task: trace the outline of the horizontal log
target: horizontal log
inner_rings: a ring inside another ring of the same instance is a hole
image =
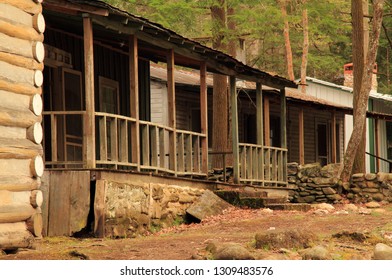
[[[38,47],[37,46],[37,41],[31,41],[23,39],[16,38],[0,32],[0,50],[1,52],[13,54],[33,59],[35,58],[34,52],[35,54],[36,50],[34,49],[41,48],[38,43]]]
[[[1,106],[6,108],[19,110],[23,110],[23,108],[29,108],[30,106],[31,98],[33,97],[29,96],[15,93],[7,91],[1,90],[0,89],[0,94]],[[2,135],[1,132],[0,135]]]
[[[39,155],[38,155],[31,160],[30,166],[30,170],[34,177],[42,177],[44,172],[44,167],[43,158]]]
[[[34,28],[32,28],[21,26],[17,26],[10,23],[6,21],[0,19],[0,32],[13,37],[26,40],[33,41],[38,41],[43,42],[44,37],[43,34],[38,33]]]
[[[31,165],[33,160],[29,159],[12,159],[6,158],[8,159],[0,159],[0,175],[7,176],[15,175],[20,176],[30,176],[30,177],[34,176],[30,166]]]
[[[28,230],[25,222],[20,222],[18,223],[8,223],[0,224],[0,249],[5,250],[9,249],[30,248],[34,245],[34,238],[32,233]]]
[[[3,3],[9,4],[30,14],[37,14],[42,12],[42,6],[36,3],[41,3],[42,1],[41,2],[37,1],[16,0],[2,0]]]
[[[32,96],[30,100],[30,109],[36,116],[40,116],[42,114],[43,108],[43,104],[41,96],[37,94],[36,94]]]
[[[42,13],[39,13],[33,16],[33,26],[36,31],[42,34],[43,33],[44,33],[46,25],[45,26],[45,21],[43,16]]]
[[[33,55],[34,59],[38,61],[40,63],[42,63],[45,57],[45,50],[44,46],[42,42],[36,42],[34,43],[33,44]]]
[[[36,59],[21,56],[9,53],[4,52],[0,52],[0,61],[3,61],[16,66],[25,68],[31,70],[38,70],[43,71],[44,67],[44,64],[36,61]]]
[[[43,194],[41,190],[33,190],[32,192],[31,190],[30,203],[34,208],[41,207],[43,203]]]
[[[41,124],[37,122],[32,126],[28,128],[26,134],[27,138],[36,144],[41,144],[41,143],[43,139],[43,130]]]
[[[42,213],[36,213],[31,216],[26,222],[27,229],[36,237],[42,237],[43,223]]]
[[[32,15],[18,8],[7,3],[0,3],[0,19],[11,22],[12,23],[13,22],[19,25],[24,25],[28,27],[33,27]]]
[[[0,190],[0,205],[8,205],[23,204],[27,205],[31,204],[32,191],[16,191]],[[38,190],[33,190],[36,191]]]
[[[31,111],[29,109],[17,110],[10,109],[0,106],[0,125],[6,126],[19,127],[27,128],[33,125],[37,122],[41,122],[42,120],[42,116],[37,116]],[[6,135],[1,135],[4,137],[9,137]]]
[[[3,126],[0,125],[0,135],[2,135],[5,137],[13,139],[25,139],[26,137],[26,128],[15,127]]]
[[[43,150],[41,145],[35,144],[31,141],[27,139],[18,139],[0,138],[0,159],[31,159],[39,155],[43,155]]]
[[[8,81],[0,76],[0,90],[10,91],[11,92],[23,94],[28,95],[41,94],[42,92],[42,88],[40,87],[35,87],[34,85],[24,84],[18,84]]]
[[[15,204],[13,205],[0,205],[0,223],[13,223],[20,222],[28,220],[31,216],[37,212],[30,204]]]
[[[0,175],[0,190],[5,190],[18,192],[23,191],[28,191],[35,190],[39,188],[41,184],[41,180],[30,176],[26,176],[6,175]]]
[[[5,79],[15,83],[22,84],[32,84],[38,87],[42,85],[43,80],[43,76],[42,71],[38,70],[33,70],[27,69],[23,67],[16,66],[12,64],[2,61],[0,61],[0,77],[2,77]]]

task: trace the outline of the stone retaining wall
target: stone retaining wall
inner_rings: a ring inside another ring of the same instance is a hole
[[[166,226],[170,226],[177,221],[183,220],[186,210],[204,191],[203,189],[177,186],[173,185],[149,183],[140,183],[128,184],[112,182],[106,181],[105,208],[105,236],[110,237],[135,237],[144,233],[150,230],[154,231]]]
[[[340,202],[344,199],[348,199],[352,203],[364,203],[372,201],[383,202],[392,202],[392,174],[387,173],[367,174],[354,174],[350,183],[344,186],[338,185],[338,175],[340,164],[330,164],[321,168],[320,163],[307,164],[302,166],[295,163],[288,163],[288,176],[289,186],[291,189],[289,198],[291,202],[300,203],[336,203]]]

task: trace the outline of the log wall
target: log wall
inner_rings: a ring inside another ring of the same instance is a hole
[[[42,236],[42,220],[41,207],[43,203],[43,196],[40,189],[43,172],[42,145],[41,147],[42,135],[41,117],[42,109],[41,87],[43,82],[43,62],[44,58],[43,35],[45,28],[45,21],[42,15],[41,0],[3,0],[0,4],[0,139],[0,250],[11,250],[32,246],[35,239]]]

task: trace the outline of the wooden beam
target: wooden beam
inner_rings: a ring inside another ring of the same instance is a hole
[[[380,157],[380,151],[379,134],[379,123],[380,123],[378,119],[376,117],[375,122],[375,153],[377,157],[376,158],[376,172],[380,172],[380,161],[378,157]]]
[[[281,89],[280,92],[281,113],[281,119],[280,123],[281,129],[281,148],[287,148],[287,129],[286,124],[287,120],[286,103],[285,89]]]
[[[130,116],[136,119],[136,122],[131,124],[131,140],[132,146],[131,150],[132,158],[132,163],[137,163],[137,170],[140,171],[140,134],[139,109],[139,96],[138,73],[138,38],[134,35],[130,35],[129,40],[129,67],[130,97]]]
[[[231,100],[232,122],[232,138],[233,160],[233,173],[234,183],[239,183],[240,176],[239,163],[240,160],[239,155],[239,147],[238,124],[238,116],[237,99],[236,80],[235,76],[230,76],[230,92]]]
[[[331,121],[332,130],[331,128],[332,134],[332,150],[331,159],[332,163],[336,163],[337,161],[337,147],[336,134],[337,136],[336,129],[336,115],[334,110],[331,114],[332,114],[332,123]]]
[[[83,137],[85,141],[83,148],[83,155],[84,154],[83,158],[86,162],[86,168],[95,168],[96,164],[95,143],[95,101],[94,95],[95,91],[94,86],[94,65],[93,42],[93,32],[92,21],[90,17],[85,16],[83,19],[84,43],[84,57],[85,79],[85,90],[86,114],[84,118],[84,126]]]
[[[264,118],[264,140],[265,146],[270,146],[270,113],[269,98],[268,96],[264,96]]]
[[[304,150],[305,152],[304,145],[304,112],[303,108],[300,108],[299,111],[298,115],[299,125],[298,129],[299,133],[299,164],[303,165],[305,163],[305,159]]]
[[[256,83],[256,97],[257,117],[256,121],[257,127],[256,126],[257,133],[257,144],[262,146],[264,145],[263,134],[263,100],[262,87],[261,83]]]
[[[201,171],[206,174],[208,173],[208,115],[207,92],[207,83],[206,79],[207,73],[206,63],[202,62],[200,66],[200,103],[201,125],[201,133],[206,135],[206,138],[201,138]]]
[[[2,0],[2,3],[11,5],[19,9],[23,10],[23,11],[32,15],[34,14],[41,13],[42,11],[42,6],[38,4],[34,1],[16,0]]]
[[[56,1],[46,0],[42,2],[45,9],[57,11],[69,12],[78,13],[82,12],[102,16],[107,16],[109,15],[109,11],[107,9],[103,8],[95,7],[90,5],[86,5],[74,3],[71,3],[67,1]],[[11,0],[6,0],[9,1]]]
[[[175,65],[174,58],[174,50],[172,49],[168,51],[167,58],[167,80],[168,102],[168,126],[172,128],[174,132],[169,132],[169,168],[175,172],[177,171],[176,140],[176,115],[175,92],[175,84],[174,69]]]

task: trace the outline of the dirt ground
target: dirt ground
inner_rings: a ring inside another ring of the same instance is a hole
[[[233,208],[228,210],[222,215],[211,217],[198,224],[181,225],[164,229],[156,233],[152,233],[134,239],[107,239],[85,238],[54,237],[37,240],[34,249],[20,249],[14,253],[0,255],[0,259],[60,260],[75,259],[114,260],[149,260],[164,259],[168,260],[211,259],[210,253],[205,249],[212,241],[217,244],[236,243],[244,247],[257,259],[301,259],[301,249],[286,248],[282,249],[255,249],[255,234],[272,230],[301,230],[313,233],[315,237],[314,246],[321,245],[328,249],[332,259],[372,259],[374,244],[383,243],[392,246],[392,204],[387,204],[375,209],[369,209],[362,211],[361,205],[356,205],[360,210],[342,210],[347,208],[343,205],[334,205],[335,209],[330,211],[313,209],[307,212],[287,211],[269,211],[261,209],[254,210]],[[365,238],[354,238],[360,236]],[[341,237],[333,236],[337,234]]]

